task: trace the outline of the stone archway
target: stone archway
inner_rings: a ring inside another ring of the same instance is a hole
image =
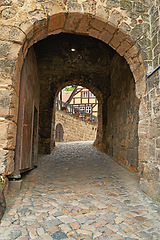
[[[72,32],[80,34],[81,32],[80,33],[81,30],[83,35],[86,34],[84,30],[81,29],[85,22],[89,23],[85,30],[88,31],[88,35],[99,39],[108,44],[118,52],[121,56],[125,56],[127,61],[133,61],[131,56],[130,55],[134,53],[136,55],[135,50],[136,48],[133,41],[128,37],[120,30],[117,29],[113,26],[99,20],[89,15],[85,15],[77,13],[68,14],[68,15],[60,13],[54,16],[50,19],[49,24],[48,31],[49,31],[48,35],[58,34],[61,32]],[[137,70],[137,65],[141,67],[142,69],[141,63],[140,63],[137,58],[137,62],[132,62],[131,66],[129,67],[134,68],[133,73],[134,76],[136,80],[136,85],[140,80],[142,83],[142,79],[138,79],[141,77],[137,74],[136,76]],[[29,41],[28,42],[28,47],[35,42],[36,42],[41,39],[39,38],[44,38],[43,33],[46,32],[45,27],[42,32],[42,29],[40,32],[41,35],[39,37],[37,34]],[[137,86],[136,90],[138,89],[138,92],[136,91],[136,96],[137,94],[138,98],[142,95],[142,91],[145,91],[145,89],[139,88]],[[49,152],[49,149],[46,151]],[[133,54],[133,58],[134,60],[134,56]],[[19,145],[18,143],[17,146]]]
[[[14,29],[17,34],[9,37],[15,42],[12,47],[12,51],[9,56],[11,60],[6,63],[13,72],[14,78],[12,92],[10,102],[10,106],[12,105],[10,116],[17,116],[17,109],[19,96],[18,96],[20,77],[22,66],[28,50],[30,46],[42,39],[46,38],[48,35],[59,34],[60,32],[64,32],[88,35],[101,40],[115,49],[117,53],[125,58],[129,65],[132,73],[134,77],[136,89],[136,95],[138,99],[142,100],[145,95],[146,91],[146,87],[145,74],[146,72],[143,59],[139,50],[137,46],[136,40],[133,41],[126,33],[117,26],[101,18],[93,17],[93,14],[69,13],[62,13],[52,14],[51,13],[51,17],[47,19],[45,17],[36,22],[36,20],[34,25],[27,22],[23,22],[20,27],[20,30]],[[143,137],[144,133],[147,135],[146,128],[145,130],[141,121],[147,119],[147,109],[145,104],[141,102],[140,104],[139,121],[139,168],[143,175],[144,162],[148,161],[148,155],[142,153],[146,148],[148,139]],[[13,117],[12,118],[11,122],[3,122],[6,126],[13,129],[14,134],[10,137],[7,136],[7,146],[9,146],[11,138],[15,147],[16,133],[16,125],[17,119]],[[14,148],[7,153],[9,161],[8,166],[6,166],[7,170],[3,171],[8,174],[12,174],[14,165],[13,158],[14,152]],[[9,30],[7,27],[7,31],[11,32],[11,27]],[[17,60],[15,65],[15,60]]]

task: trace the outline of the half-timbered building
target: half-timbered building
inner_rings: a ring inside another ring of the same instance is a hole
[[[89,91],[90,90],[86,88],[81,86],[76,86],[66,103],[72,105],[73,107],[73,114],[76,114],[78,112],[84,112],[85,114],[89,114],[94,116],[97,117],[98,117],[98,101],[93,93]]]

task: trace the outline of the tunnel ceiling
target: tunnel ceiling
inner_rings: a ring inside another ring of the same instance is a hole
[[[119,55],[108,45],[97,39],[91,37],[78,35],[61,33],[61,34],[50,36],[34,45],[35,52],[37,57],[40,81],[40,126],[39,135],[42,142],[41,146],[46,144],[45,153],[49,153],[51,133],[51,126],[53,115],[53,106],[56,95],[62,88],[68,85],[80,85],[86,87],[95,94],[100,104],[105,103],[102,107],[103,115],[103,125],[105,125],[107,120],[107,113],[106,106],[108,100],[111,95],[111,91],[115,88],[115,94],[122,90],[117,83],[113,86],[115,81],[114,80],[113,75],[117,75],[116,79],[121,79],[121,84],[126,86],[127,74],[131,80],[132,75],[125,59]],[[75,48],[75,52],[71,50]]]
[[[110,68],[111,62],[113,58],[117,54],[112,48],[101,41],[91,37],[78,35],[61,33],[57,35],[51,36],[37,43],[34,47],[36,52],[38,63],[40,75],[41,83],[41,88],[44,88],[44,84],[47,84],[51,91],[55,92],[55,89],[59,88],[61,85],[69,82],[73,84],[78,84],[84,85],[88,83],[101,91],[107,90],[106,93],[108,96],[110,83],[109,80]],[[71,49],[75,49],[75,51],[71,51]]]

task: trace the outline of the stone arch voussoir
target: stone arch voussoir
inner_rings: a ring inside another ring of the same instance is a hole
[[[22,48],[19,52],[15,53],[18,56],[24,59],[27,53],[29,47],[30,47],[35,43],[45,38],[50,35],[58,34],[62,32],[75,34],[86,35],[96,38],[108,44],[120,55],[124,57],[129,65],[134,77],[135,81],[137,85],[136,90],[136,94],[139,99],[144,95],[145,91],[145,85],[139,82],[144,82],[143,78],[146,72],[143,59],[141,55],[141,52],[135,40],[134,40],[126,33],[111,23],[90,14],[84,14],[75,12],[71,13],[60,12],[49,17],[36,22],[32,24],[26,21],[19,26],[21,30],[25,35]],[[142,86],[138,89],[140,84]]]

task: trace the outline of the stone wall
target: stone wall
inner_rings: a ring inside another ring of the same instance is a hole
[[[159,2],[158,0],[156,1],[152,1],[153,3],[151,4],[153,4],[150,10],[149,9],[150,17],[151,35],[151,46],[150,59],[153,59],[153,68],[156,68],[159,64],[160,66],[160,13]]]
[[[139,113],[138,115],[139,107],[139,101],[135,95],[135,86],[133,77],[126,63],[123,58],[119,59],[115,56],[112,61],[112,65],[110,77],[111,77],[111,91],[110,96],[107,102],[107,119],[105,119],[106,127],[104,138],[104,142],[107,152],[115,158],[119,162],[133,171],[137,171],[138,163],[138,147],[139,143],[138,134],[138,129]]]
[[[93,141],[96,139],[97,129],[97,124],[88,122],[89,121],[82,120],[79,118],[69,114],[62,111],[56,110],[55,124],[55,128],[58,123],[61,123],[63,127],[64,134],[63,136],[64,142],[79,141]]]
[[[60,0],[46,1],[35,0],[31,1],[26,0],[22,1],[8,1],[2,0],[0,3],[0,9],[1,13],[0,20],[0,87],[1,91],[0,106],[0,154],[1,160],[0,164],[1,174],[8,175],[14,171],[14,161],[16,141],[19,95],[22,67],[29,49],[34,44],[46,38],[50,35],[57,35],[60,33],[69,33],[88,36],[98,39],[108,45],[117,52],[120,56],[124,57],[129,65],[135,81],[135,95],[140,101],[138,132],[139,140],[138,154],[139,158],[139,170],[142,174],[141,180],[149,177],[149,174],[145,175],[144,169],[146,165],[149,173],[150,170],[152,176],[152,168],[148,168],[151,163],[152,154],[149,150],[150,140],[146,126],[148,126],[148,116],[150,113],[147,104],[152,105],[151,98],[146,104],[146,96],[148,93],[146,87],[146,79],[145,74],[152,71],[155,66],[159,63],[159,0],[149,1],[151,0],[129,0],[125,1],[121,0],[93,1],[84,0],[64,1]],[[41,138],[45,144],[48,154],[50,150],[50,128],[46,125],[51,122],[53,113],[53,104],[55,95],[67,82],[70,78],[65,78],[62,83],[58,75],[56,84],[52,83],[46,87],[56,92],[45,101],[47,109],[43,108],[44,112],[39,115],[41,119],[49,117],[44,126],[45,131],[41,131]],[[86,88],[99,92],[103,89],[103,96],[101,109],[104,117],[102,119],[102,114],[99,116],[100,122],[97,142],[99,145],[105,134],[103,121],[107,116],[107,111],[103,103],[108,101],[108,94],[105,98],[105,89],[102,84],[100,89],[89,79]],[[144,180],[144,184],[146,193],[151,187],[151,181]],[[153,191],[157,192],[159,189],[154,181]],[[92,72],[88,72],[86,76],[93,76]],[[157,75],[153,75],[153,83]],[[153,123],[153,128],[156,132],[156,127]],[[77,57],[68,60],[74,61]],[[96,60],[93,59],[93,67]],[[110,79],[108,73],[106,79]],[[79,80],[74,78],[77,84]],[[158,174],[154,172],[158,180]],[[43,100],[44,100],[48,93],[45,94]],[[43,87],[48,84],[44,82]],[[96,77],[99,79],[99,72]],[[47,64],[44,73],[47,70]],[[79,72],[83,72],[81,68]],[[84,78],[83,83],[85,84]]]
[[[144,131],[139,133],[139,135],[143,135],[143,144],[145,147],[141,147],[141,152],[139,166],[139,171],[141,175],[141,179],[140,182],[142,190],[149,193],[152,196],[157,196],[160,200],[160,192],[157,190],[160,189],[160,67],[152,74],[146,78],[147,82],[147,93],[143,100],[143,104],[147,106],[148,118],[140,121],[141,126],[143,126]],[[139,110],[144,111],[144,109],[142,108]]]

